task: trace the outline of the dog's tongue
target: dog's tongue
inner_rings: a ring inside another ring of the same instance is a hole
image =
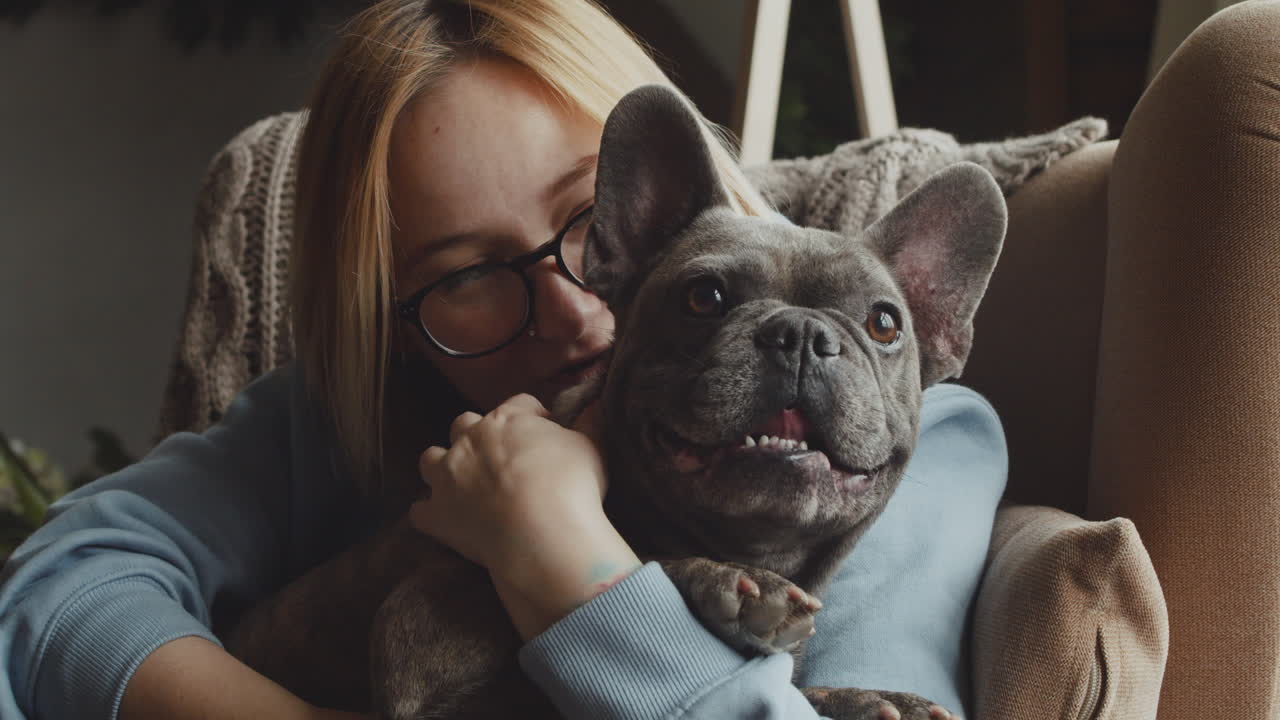
[[[806,439],[809,429],[808,421],[799,409],[787,409],[753,429],[750,434],[755,435],[762,434],[800,441]]]

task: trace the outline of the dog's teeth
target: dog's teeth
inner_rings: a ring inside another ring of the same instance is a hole
[[[806,442],[777,436],[762,434],[757,440],[749,436],[746,437],[743,444],[748,447],[771,448],[790,451],[801,450],[808,450],[809,448]]]

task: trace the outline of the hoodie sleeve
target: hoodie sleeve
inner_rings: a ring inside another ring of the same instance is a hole
[[[520,652],[520,665],[567,718],[604,718],[617,720],[675,718],[726,720],[733,718],[816,718],[820,717],[791,681],[793,658],[787,653],[747,659],[715,637],[695,618],[659,564],[652,561],[615,586],[584,605],[529,642]]]
[[[218,642],[210,629],[220,602],[230,607],[262,594],[282,574],[289,522],[289,373],[276,371],[255,382],[236,399],[223,422],[201,435],[183,433],[170,436],[139,463],[82,487],[53,504],[42,527],[14,551],[0,575],[0,718],[114,718],[127,682],[141,661],[162,643],[190,634]]]

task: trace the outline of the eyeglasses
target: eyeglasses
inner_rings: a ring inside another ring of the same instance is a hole
[[[398,315],[417,326],[431,345],[445,354],[456,358],[475,358],[495,352],[515,341],[529,326],[533,317],[534,289],[525,269],[552,255],[560,271],[578,286],[583,287],[583,247],[593,213],[593,205],[575,214],[554,238],[532,251],[505,262],[489,262],[472,265],[448,274],[423,288],[396,306]]]

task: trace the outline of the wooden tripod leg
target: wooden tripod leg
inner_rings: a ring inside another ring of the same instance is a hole
[[[842,11],[847,50],[857,110],[859,130],[862,137],[871,137],[896,132],[898,126],[882,23],[877,0],[838,0]]]
[[[761,164],[771,159],[775,130],[791,0],[749,0],[746,7],[743,49],[735,111],[735,128],[741,140],[740,161],[743,165]]]

